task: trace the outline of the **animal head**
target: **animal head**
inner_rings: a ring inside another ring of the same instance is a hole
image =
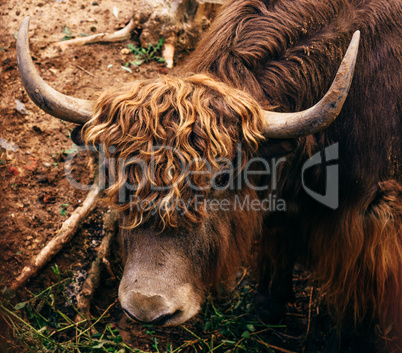
[[[235,210],[235,205],[248,196],[255,200],[256,194],[252,188],[241,187],[241,194],[229,190],[237,181],[244,165],[258,149],[259,142],[265,138],[262,134],[263,114],[255,100],[247,94],[216,81],[206,75],[198,74],[183,78],[166,76],[154,80],[138,81],[117,89],[104,92],[96,102],[93,117],[85,126],[83,135],[85,142],[105,151],[108,162],[109,186],[106,192],[110,205],[120,210],[122,214],[121,242],[125,260],[125,269],[119,290],[120,301],[127,314],[140,321],[171,325],[183,322],[198,312],[204,293],[212,283],[217,283],[227,278],[248,254],[253,234],[259,231],[261,222],[257,213],[253,214],[247,208]],[[228,203],[227,207],[221,210],[220,203]]]
[[[17,44],[19,69],[27,92],[36,104],[49,113],[59,118],[85,125],[83,137],[86,143],[102,150],[109,164],[109,184],[106,192],[110,205],[120,211],[121,238],[125,268],[119,291],[119,298],[123,308],[128,315],[142,322],[172,325],[183,323],[199,310],[205,292],[210,285],[229,277],[250,252],[252,242],[261,232],[265,212],[257,205],[261,200],[261,186],[268,181],[259,172],[264,161],[276,153],[275,142],[266,145],[267,140],[293,139],[323,130],[336,118],[348,93],[355,64],[359,34],[355,34],[331,88],[316,105],[302,112],[282,113],[262,110],[253,97],[205,74],[188,74],[182,77],[167,76],[152,80],[139,81],[101,94],[96,102],[81,100],[63,95],[49,87],[36,72],[28,48],[28,19],[24,19]],[[243,176],[251,170],[248,181]],[[252,157],[257,157],[251,165]]]

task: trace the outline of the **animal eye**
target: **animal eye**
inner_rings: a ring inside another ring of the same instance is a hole
[[[229,172],[221,172],[223,173],[219,173],[214,179],[214,186],[217,188],[222,188],[228,185],[228,184],[230,180],[230,176]]]

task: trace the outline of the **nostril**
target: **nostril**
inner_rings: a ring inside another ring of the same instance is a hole
[[[179,315],[183,311],[179,310],[178,310],[172,314],[163,314],[158,317],[155,318],[150,321],[146,321],[142,320],[139,319],[127,310],[123,309],[124,312],[132,319],[140,323],[146,324],[150,324],[162,326],[164,325]]]

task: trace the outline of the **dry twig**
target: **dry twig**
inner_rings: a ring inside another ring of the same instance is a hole
[[[131,33],[135,27],[135,23],[133,19],[131,19],[127,26],[120,30],[113,33],[101,33],[85,37],[82,37],[68,40],[54,43],[54,45],[58,47],[62,50],[64,50],[69,47],[74,46],[82,46],[88,44],[103,42],[115,42],[127,40],[131,38]]]
[[[76,65],[76,67],[89,75],[93,77],[94,75],[90,72],[78,65]]]
[[[52,257],[60,251],[67,242],[69,242],[75,233],[80,223],[90,212],[95,207],[97,198],[100,192],[100,188],[96,182],[95,182],[82,205],[78,207],[68,219],[64,223],[53,239],[42,249],[38,255],[32,258],[29,265],[24,267],[20,274],[11,285],[11,289],[15,290],[22,286],[25,282],[38,272]]]
[[[80,292],[77,297],[77,307],[82,315],[76,315],[76,322],[82,321],[84,316],[85,319],[90,319],[90,302],[95,290],[99,284],[101,271],[101,264],[109,262],[105,259],[108,255],[111,243],[117,227],[117,217],[116,212],[112,211],[104,215],[103,224],[105,233],[101,243],[98,248],[97,258],[93,261],[87,277]]]
[[[305,344],[302,351],[304,353],[306,346],[309,333],[310,329],[311,321],[311,314],[312,302],[313,288],[312,286],[310,291],[309,298],[309,305],[308,320],[307,331],[306,333]]]

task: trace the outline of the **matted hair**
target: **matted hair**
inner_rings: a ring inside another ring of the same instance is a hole
[[[177,203],[177,200],[191,200],[194,196],[194,191],[187,184],[195,186],[199,195],[208,196],[208,183],[210,179],[208,165],[219,171],[218,158],[233,160],[239,143],[241,145],[242,161],[246,161],[257,149],[259,141],[264,138],[261,133],[263,121],[261,108],[248,93],[230,87],[202,73],[181,78],[170,76],[164,76],[157,79],[136,81],[119,88],[105,91],[97,100],[93,117],[85,126],[84,137],[86,144],[91,145],[98,149],[101,145],[111,168],[110,184],[106,191],[107,198],[112,206],[121,211],[130,210],[131,227],[135,227],[150,219],[152,214],[158,214],[162,225],[177,226],[177,209],[185,221],[199,223],[204,219],[205,211],[202,207],[195,207],[190,203]],[[130,190],[129,195],[125,194],[127,186]]]

